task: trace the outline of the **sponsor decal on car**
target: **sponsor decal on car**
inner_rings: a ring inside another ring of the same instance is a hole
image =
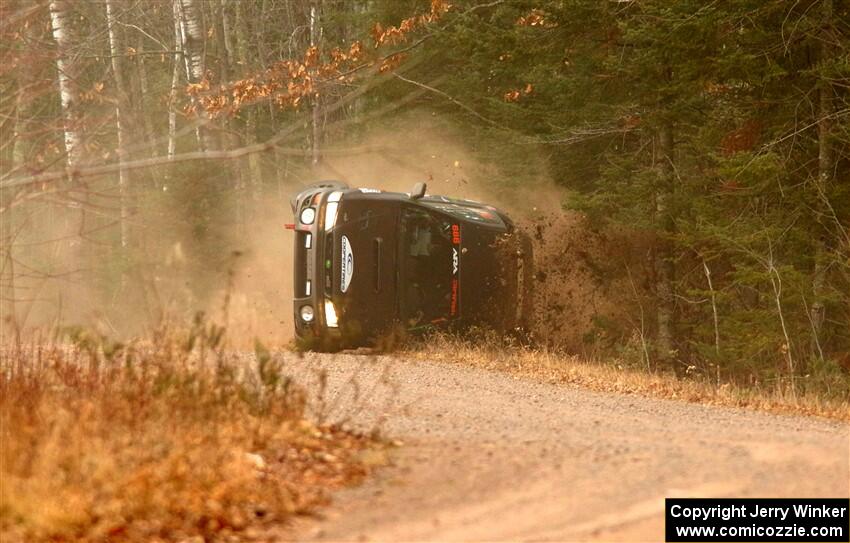
[[[450,314],[453,318],[458,314],[460,291],[460,282],[459,278],[460,264],[459,252],[457,247],[452,247],[452,274],[450,306]],[[456,224],[452,224],[451,229],[452,244],[459,247],[461,243],[461,236],[460,225]]]
[[[458,311],[459,289],[459,281],[457,277],[453,277],[451,285],[450,313],[451,316],[456,316]]]
[[[351,245],[347,237],[344,234],[341,239],[341,263],[340,267],[341,271],[340,289],[344,294],[348,289],[354,273],[353,253]]]

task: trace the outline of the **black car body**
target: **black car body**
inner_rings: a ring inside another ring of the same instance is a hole
[[[420,331],[435,327],[458,329],[476,325],[505,330],[525,328],[531,309],[532,260],[530,242],[504,213],[493,207],[472,201],[425,194],[425,184],[418,184],[410,194],[348,187],[340,182],[321,182],[304,189],[291,202],[294,215],[294,317],[296,337],[308,348],[323,350],[371,344],[392,330]]]

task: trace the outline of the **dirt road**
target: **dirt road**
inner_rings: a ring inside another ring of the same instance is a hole
[[[791,417],[599,392],[537,382],[466,366],[344,355],[330,356],[308,355],[297,364],[303,368],[325,368],[328,378],[328,408],[334,417],[349,417],[352,423],[367,428],[380,423],[387,436],[405,442],[392,456],[392,464],[363,486],[340,493],[321,521],[302,521],[296,528],[297,538],[308,540],[357,541],[599,540],[663,541],[663,497],[847,497],[850,493],[850,431],[847,424],[812,418]]]

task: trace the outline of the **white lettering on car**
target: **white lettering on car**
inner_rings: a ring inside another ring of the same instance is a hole
[[[341,263],[340,267],[341,273],[340,289],[344,294],[348,289],[352,279],[354,270],[353,257],[353,253],[350,242],[347,237],[343,235],[341,239]]]

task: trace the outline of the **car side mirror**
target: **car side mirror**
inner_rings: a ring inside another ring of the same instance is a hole
[[[410,198],[416,200],[414,199],[419,199],[425,196],[426,191],[427,187],[426,183],[420,182],[415,184],[410,194]]]

